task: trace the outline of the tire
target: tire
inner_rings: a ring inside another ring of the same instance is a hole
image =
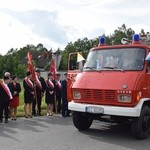
[[[131,128],[133,136],[138,139],[143,140],[141,139],[146,139],[148,137],[150,130],[150,108],[146,105],[144,105],[141,111],[141,113],[140,117],[136,118],[133,119],[132,122]]]
[[[72,116],[74,125],[78,130],[88,130],[92,124],[93,120],[91,116],[90,118],[89,115],[84,113],[78,112],[73,112]]]

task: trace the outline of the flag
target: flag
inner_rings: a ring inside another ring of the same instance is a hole
[[[31,72],[32,74],[32,78],[35,82],[36,78],[33,62],[32,64],[32,55],[28,50],[27,57],[27,70]]]
[[[150,60],[150,54],[149,52],[147,56],[146,56],[145,60]]]
[[[52,58],[50,66],[50,72],[53,76],[55,81],[56,77],[56,57],[54,56],[52,56]]]
[[[85,60],[81,54],[79,53],[77,53],[77,62],[81,62],[81,61]]]

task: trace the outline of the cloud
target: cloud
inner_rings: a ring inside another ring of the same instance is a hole
[[[15,19],[16,19],[23,24],[27,26],[32,29],[33,34],[37,34],[36,35],[41,37],[42,38],[46,38],[55,42],[62,44],[66,41],[67,41],[67,37],[65,32],[63,28],[60,26],[58,22],[57,23],[58,17],[57,12],[51,12],[39,10],[23,11],[24,12],[20,11],[18,12],[10,10],[3,10],[3,12],[7,13],[13,17]]]
[[[41,43],[48,48],[52,48],[57,49],[58,47],[62,49],[66,46],[68,42],[77,40],[78,38],[82,38],[87,37],[88,39],[97,37],[103,34],[108,35],[113,33],[113,31],[125,23],[128,29],[130,27],[138,33],[140,32],[141,28],[143,28],[147,31],[150,31],[150,26],[149,28],[150,20],[149,16],[150,12],[149,5],[150,5],[150,1],[146,0],[137,0],[136,2],[129,0],[90,0],[82,1],[84,0],[57,0],[53,1],[47,0],[11,0],[3,1],[5,0],[0,0],[0,37],[1,41],[0,45],[2,53],[6,53],[9,49],[14,48],[19,48],[24,46],[27,44],[37,44]]]

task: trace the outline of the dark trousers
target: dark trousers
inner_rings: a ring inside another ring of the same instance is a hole
[[[57,108],[57,112],[60,113],[61,109],[61,96],[56,96]]]
[[[0,102],[0,121],[2,121],[3,117],[3,113],[4,111],[5,119],[8,119],[9,110],[8,109],[9,105],[9,101],[3,101],[5,102]]]
[[[70,111],[68,109],[68,102],[66,97],[62,97],[62,116],[69,116]]]
[[[56,100],[54,103],[53,111],[56,112],[56,107],[57,105],[57,113],[60,113],[61,111],[62,106],[61,105],[61,96],[57,96],[56,94]],[[56,104],[55,103],[56,101]]]
[[[41,115],[41,98],[42,100],[41,94],[37,94],[37,97],[35,98],[34,97],[32,108],[32,114],[35,115],[36,114]],[[37,107],[36,104],[36,100],[37,102]],[[38,111],[37,109],[38,107]],[[37,98],[37,101],[36,99]]]

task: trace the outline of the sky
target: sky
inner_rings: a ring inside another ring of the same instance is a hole
[[[4,55],[12,48],[16,49],[20,49],[28,44],[38,45],[40,43],[44,45],[47,49],[51,49],[51,47],[54,51],[59,48],[63,50],[68,43],[87,37],[89,39],[93,39],[103,34],[108,35],[112,34],[114,31],[116,29],[124,24],[129,28],[131,28],[137,33],[141,32],[142,27],[146,32],[150,30],[150,10],[149,8],[150,4],[150,0],[135,0],[137,1],[129,0],[66,0],[0,0],[0,54]]]

